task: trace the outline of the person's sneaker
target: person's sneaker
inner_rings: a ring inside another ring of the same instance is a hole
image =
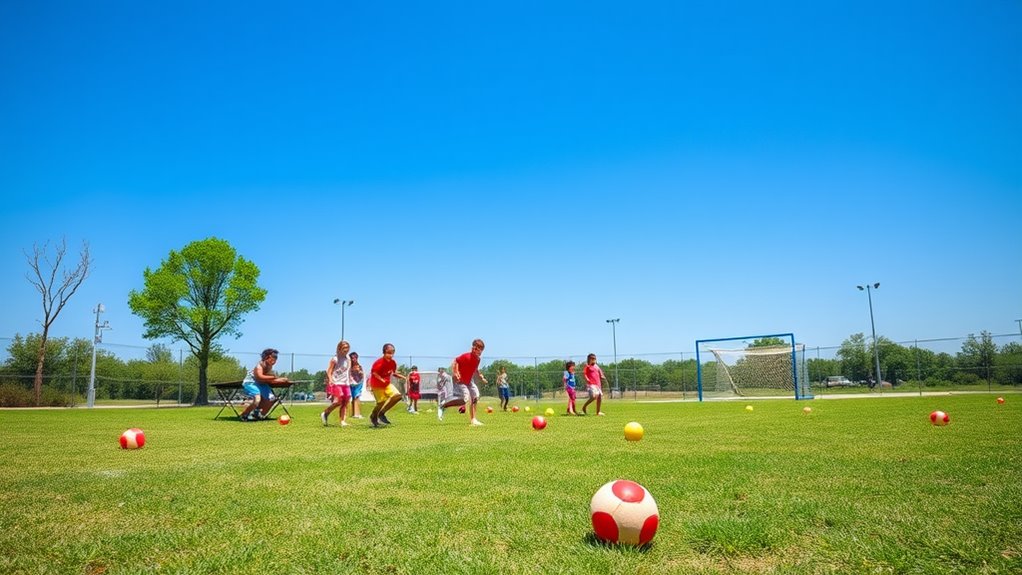
[[[324,427],[328,427],[328,417],[326,413],[325,412],[321,412],[321,420]]]
[[[375,416],[371,415],[369,417],[371,425],[374,427],[379,427],[380,425],[379,421],[378,420]]]
[[[239,417],[240,421],[245,422],[247,422],[251,420],[247,416],[243,414],[239,414]]]
[[[605,413],[603,412],[598,412],[597,415],[600,416],[605,416]]]
[[[340,423],[341,428],[342,427],[346,427],[349,426],[348,422],[344,420],[343,419]]]
[[[392,423],[386,417],[385,415],[381,414],[378,417],[379,422],[385,425],[389,425]]]
[[[474,419],[471,421],[471,425],[474,426],[483,426],[484,424],[480,421],[478,419]]]
[[[357,419],[363,419],[363,416],[360,414],[352,416]]]
[[[437,413],[437,417],[439,421],[443,421],[443,412],[444,408],[442,406],[438,406]]]

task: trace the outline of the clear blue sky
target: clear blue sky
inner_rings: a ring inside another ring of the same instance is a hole
[[[57,320],[53,335],[89,338],[97,301],[107,307],[107,342],[144,346],[142,322],[127,309],[128,291],[142,287],[142,272],[193,240],[222,237],[260,267],[268,298],[243,324],[243,337],[220,342],[232,350],[331,354],[341,327],[336,297],[357,301],[346,313],[346,335],[363,355],[375,357],[384,341],[395,342],[399,356],[454,356],[478,336],[487,340],[486,358],[599,354],[607,362],[613,348],[608,318],[618,318],[618,355],[694,350],[694,339],[792,331],[807,345],[833,345],[870,327],[867,299],[854,285],[881,281],[873,303],[879,333],[894,340],[1016,332],[1022,311],[1022,5],[1018,1],[857,3],[523,2],[498,7],[480,2],[162,3],[37,1],[0,3],[0,164],[3,314],[0,336],[38,331],[42,310],[28,281],[24,250],[49,239],[91,243],[94,272]]]

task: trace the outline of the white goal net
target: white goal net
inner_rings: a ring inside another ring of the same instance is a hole
[[[697,350],[700,397],[714,398],[783,395],[792,395],[797,399],[812,397],[805,375],[804,344],[793,343],[784,343],[778,338],[769,335],[767,339],[754,339],[752,343],[737,347],[733,339],[697,341]]]

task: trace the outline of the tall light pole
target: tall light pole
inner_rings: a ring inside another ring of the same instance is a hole
[[[95,374],[96,370],[97,344],[102,342],[102,331],[108,329],[112,329],[107,320],[100,324],[100,314],[106,311],[104,305],[99,303],[94,311],[96,315],[95,324],[95,330],[92,348],[92,355],[89,385],[87,393],[87,407],[92,408],[95,403]]]
[[[876,384],[882,386],[882,379],[880,370],[880,366],[878,348],[872,304],[871,295],[871,289],[878,289],[880,284],[879,281],[871,285],[867,283],[865,286],[859,285],[855,286],[861,291],[863,290],[867,291],[871,322],[874,352],[874,356],[876,380]]]
[[[352,300],[343,300],[336,298],[333,301],[334,304],[338,304],[341,306],[342,316],[342,321],[341,340],[344,340],[345,336],[345,307],[353,305],[355,302]]]
[[[618,366],[616,346],[616,325],[620,320],[620,318],[606,320],[606,323],[610,323],[612,325],[613,347],[615,370],[614,392],[619,392]]]
[[[1017,322],[1019,326],[1020,338],[1022,338],[1022,319],[1016,319],[1015,321]]]

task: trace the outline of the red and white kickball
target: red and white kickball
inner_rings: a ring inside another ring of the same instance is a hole
[[[291,418],[287,415],[286,414],[281,416],[278,419],[278,423],[283,426],[288,424],[291,423]]]
[[[995,400],[998,404],[1002,404],[1005,403],[1005,399],[1003,397],[999,397]]]
[[[544,429],[547,425],[546,419],[542,416],[535,416],[532,420],[532,427],[536,430],[540,430]]]
[[[936,426],[945,426],[949,424],[950,419],[948,415],[944,412],[938,410],[931,413],[929,418],[932,424]]]
[[[605,484],[593,495],[591,502],[591,519],[595,535],[599,540],[609,543],[618,543],[639,546],[648,544],[653,538],[658,528],[659,520],[657,504],[649,492],[640,484],[627,480],[616,480]]]
[[[120,437],[119,441],[122,449],[135,449],[142,448],[145,444],[145,436],[143,430],[136,428],[132,428],[123,432]]]
[[[517,405],[512,407],[512,412],[518,413],[517,412],[519,411],[519,407]]]
[[[486,413],[493,413],[493,409],[491,406],[487,406],[486,409]]]

